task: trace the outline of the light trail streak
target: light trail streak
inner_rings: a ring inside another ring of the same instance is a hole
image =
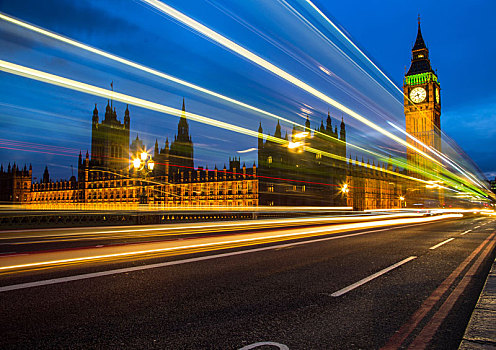
[[[237,100],[183,80],[118,56],[63,36],[9,16],[0,12],[0,19],[19,26],[45,36],[65,43],[100,56],[153,75],[176,83],[212,96],[239,106],[270,117],[304,128],[304,125],[290,120],[256,107]],[[379,158],[381,155],[377,153],[353,144],[332,137],[315,129],[315,133],[327,139],[342,143],[361,151],[375,156]]]
[[[0,138],[0,144],[9,145],[7,146],[24,147],[29,147],[52,151],[63,152],[74,154],[76,152],[81,151],[79,150],[74,148],[70,148],[52,145],[42,144],[15,140],[5,139]]]
[[[403,95],[403,91],[376,65],[351,39],[349,39],[347,35],[343,32],[311,1],[309,0],[304,0],[327,22],[350,44],[378,71],[389,83]]]
[[[261,136],[270,141],[283,145],[287,145],[289,141],[279,138],[266,134],[261,134],[256,131],[232,124],[227,123],[197,114],[189,112],[184,112],[181,110],[128,95],[109,90],[59,76],[26,67],[2,60],[0,60],[0,70],[13,74],[55,85],[89,94],[115,100],[162,113],[180,117],[184,115],[190,119],[201,123],[258,138]],[[424,183],[429,183],[427,181],[378,167],[367,165],[361,162],[362,166],[366,166],[378,171],[389,173],[393,175]],[[348,158],[337,155],[310,147],[306,147],[304,150],[348,163]]]
[[[101,250],[108,249],[120,249],[125,251],[116,253],[100,254],[96,255],[23,263],[5,266],[0,266],[0,272],[5,272],[23,269],[39,268],[107,259],[115,259],[165,253],[175,253],[180,254],[236,248],[260,244],[264,244],[296,239],[310,238],[322,235],[353,230],[377,227],[431,222],[460,217],[462,214],[448,214],[439,216],[424,218],[415,218],[377,221],[370,223],[355,223],[339,225],[311,230],[306,229],[296,230],[288,230],[283,233],[267,235],[267,232],[237,235],[238,239],[232,239],[225,240],[226,237],[208,237],[195,240],[201,242],[187,245],[182,241],[171,241],[157,243],[160,245],[168,245],[170,246],[158,248],[126,251],[126,249],[133,248],[128,246],[108,247],[97,248]],[[29,259],[38,257],[38,255],[31,256],[19,256],[9,259]],[[78,251],[69,251],[69,254],[76,254]]]
[[[430,147],[419,140],[415,137],[399,127],[393,123],[388,121],[388,125],[389,124],[397,130],[404,134],[415,142],[419,144],[430,151],[434,154],[454,167],[463,175],[470,179],[475,186],[480,186],[484,188],[485,186],[479,181],[469,173],[468,173],[455,162],[451,160],[441,152],[439,152],[433,148]]]
[[[182,23],[213,40],[219,44],[267,70],[327,103],[340,110],[373,129],[408,148],[409,148],[436,163],[440,163],[429,155],[388,131],[347,107],[333,99],[282,69],[232,41],[204,25],[196,21],[170,6],[163,3],[157,0],[141,0],[156,9]]]
[[[110,230],[101,230],[86,232],[85,233],[79,232],[61,234],[57,237],[65,237],[87,235],[103,235],[120,233],[155,232],[159,232],[167,235],[172,234],[176,235],[191,232],[191,234],[229,231],[241,229],[259,229],[290,226],[314,225],[321,224],[339,223],[360,222],[391,219],[396,219],[423,215],[423,213],[399,213],[394,214],[388,214],[359,216],[333,217],[325,217],[278,219],[271,219],[255,221],[247,221],[227,223],[182,224],[167,224],[160,227],[152,227],[138,228],[134,226]],[[29,238],[39,238],[50,237],[54,229],[43,229],[37,234],[25,234],[28,232],[32,232],[33,230],[24,231],[22,235],[15,236],[18,231],[1,231],[0,240],[11,240]],[[331,210],[350,210],[353,208],[347,207],[330,207]],[[64,231],[68,229],[60,228],[56,231]],[[15,235],[7,235],[10,232]],[[246,209],[253,209],[253,207],[249,207]]]
[[[350,44],[380,73],[384,78],[410,102],[414,105],[417,110],[422,112],[415,103],[413,103],[409,96],[404,94],[404,92],[374,63],[355,43],[331,21],[314,3],[309,0],[303,0],[306,2],[327,22]]]

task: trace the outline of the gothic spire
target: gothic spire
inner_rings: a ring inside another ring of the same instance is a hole
[[[279,119],[276,126],[276,129],[274,135],[275,137],[280,138],[281,138],[281,127],[279,121]]]
[[[185,142],[189,141],[189,126],[186,118],[185,111],[185,100],[183,96],[182,112],[179,123],[178,124],[178,130],[177,139],[181,141],[181,142]]]
[[[420,22],[420,13],[418,16],[418,30],[416,40],[414,46],[412,50],[417,50],[426,49],[426,45],[422,36]]]
[[[420,22],[420,15],[418,21],[418,30],[416,40],[414,45],[412,49],[412,58],[411,65],[406,75],[407,76],[423,73],[430,72],[434,73],[430,63],[429,56],[429,51],[426,45],[422,36]]]
[[[332,133],[332,119],[331,119],[329,110],[328,109],[328,114],[326,122],[326,130],[330,133]]]

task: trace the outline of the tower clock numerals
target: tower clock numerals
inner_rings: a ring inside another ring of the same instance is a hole
[[[410,98],[414,103],[418,103],[423,102],[426,98],[427,94],[425,89],[421,87],[417,87],[410,91]]]

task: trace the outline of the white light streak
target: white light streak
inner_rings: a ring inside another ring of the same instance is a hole
[[[184,112],[181,110],[138,98],[102,88],[37,70],[2,60],[0,60],[0,70],[28,78],[86,93],[93,95],[115,100],[162,113],[177,116],[185,116],[192,120],[202,123],[254,137],[260,137],[259,133],[250,129],[227,123],[197,114],[189,112]],[[347,162],[348,158],[313,148],[307,146],[306,151],[314,153],[319,153],[327,157]],[[427,183],[427,181],[377,167],[370,167],[396,176],[410,179],[416,181]],[[262,134],[263,137],[270,141],[284,145],[288,144],[287,140],[268,135]]]
[[[0,19],[7,21],[11,23],[40,34],[65,43],[103,57],[139,70],[156,76],[176,83],[234,104],[261,114],[286,122],[294,124],[301,127],[305,127],[303,125],[269,112],[226,96],[207,89],[180,79],[121,57],[112,54],[58,34],[19,20],[4,14],[0,13]],[[380,155],[374,152],[344,141],[332,138],[349,146],[372,155],[379,157]],[[331,137],[323,133],[316,131],[320,136],[330,139]],[[304,118],[306,116],[300,115]]]
[[[204,25],[196,21],[170,6],[163,3],[157,0],[140,0],[146,3],[165,14],[175,19],[202,34],[223,46],[271,72],[276,75],[340,110],[380,133],[405,146],[412,149],[423,156],[439,164],[439,162],[424,152],[410,144],[359,114],[316,89],[287,72],[250,51],[230,40]]]
[[[255,151],[258,149],[256,148],[249,148],[249,149],[237,151],[237,153],[246,153],[250,152]]]

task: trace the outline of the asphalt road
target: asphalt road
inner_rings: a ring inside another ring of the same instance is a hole
[[[290,242],[178,256],[109,263],[88,264],[66,268],[35,270],[20,274],[10,273],[0,275],[0,286],[94,273],[96,277],[0,292],[0,348],[63,348],[86,349],[90,348],[229,349],[250,348],[250,344],[268,342],[282,344],[291,349],[373,349],[385,346],[406,348],[410,345],[438,349],[451,349],[457,347],[476,301],[494,253],[496,222],[487,218],[471,218],[402,227],[349,232]],[[100,272],[131,267],[136,269],[106,275]],[[163,264],[153,268],[145,268],[151,264]]]

